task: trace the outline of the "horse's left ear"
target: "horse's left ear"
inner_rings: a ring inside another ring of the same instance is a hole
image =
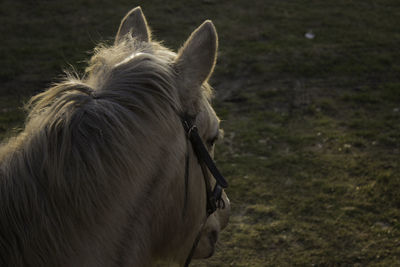
[[[151,41],[151,34],[147,24],[147,21],[140,7],[138,6],[127,13],[127,14],[122,20],[117,33],[115,40],[116,44],[120,42],[126,34],[131,33],[133,37],[140,41],[147,42]]]
[[[176,69],[186,88],[190,88],[194,86],[200,86],[207,81],[213,71],[217,55],[218,41],[216,29],[211,21],[207,20],[193,32],[179,52],[175,62]]]

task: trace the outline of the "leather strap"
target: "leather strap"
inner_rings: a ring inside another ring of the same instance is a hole
[[[188,267],[194,254],[195,250],[196,249],[199,242],[204,228],[207,220],[208,216],[207,216],[202,225],[199,232],[198,233],[193,244],[188,256],[184,264],[184,267]]]
[[[228,183],[227,182],[223,176],[219,171],[210,155],[209,154],[201,139],[201,138],[198,133],[197,127],[194,124],[189,130],[188,132],[189,138],[192,144],[194,150],[199,160],[200,161],[204,162],[216,180],[219,185],[223,188],[227,188],[228,187]]]
[[[189,142],[187,138],[187,149],[185,157],[185,168],[184,187],[184,191],[185,189],[184,196],[184,205],[182,215],[183,218],[186,214],[188,198],[188,191],[189,173],[189,152]]]
[[[222,190],[229,185],[217,168],[214,162],[203,143],[201,138],[198,133],[198,129],[194,123],[195,118],[185,115],[183,118],[182,123],[188,138],[191,144],[202,170],[204,182],[205,182],[207,203],[206,210],[206,217],[195,239],[189,254],[183,266],[188,267],[190,263],[200,239],[205,225],[208,218],[218,208],[224,208],[225,204],[222,198]],[[187,207],[189,170],[189,142],[187,142],[187,152],[185,160],[185,189],[183,217],[185,216]],[[216,183],[213,190],[210,183],[210,179],[208,169],[216,180]]]

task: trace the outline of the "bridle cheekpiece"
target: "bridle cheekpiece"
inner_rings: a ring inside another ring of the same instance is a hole
[[[188,139],[190,141],[191,145],[201,167],[203,173],[203,177],[206,185],[207,203],[207,217],[217,210],[217,208],[224,208],[225,204],[222,198],[222,193],[223,189],[229,187],[227,182],[216,166],[214,161],[211,157],[206,148],[198,132],[198,128],[193,122],[195,118],[188,116],[184,116],[184,120],[181,120]],[[216,181],[214,188],[212,190],[209,177],[209,172],[206,170],[208,169],[215,179]],[[188,168],[186,167],[186,171],[188,172]],[[185,173],[185,177],[189,176]],[[187,153],[188,158],[189,153]]]
[[[193,151],[196,156],[201,167],[206,188],[206,196],[207,200],[206,209],[206,219],[219,208],[224,209],[226,204],[222,198],[223,189],[228,187],[228,183],[217,168],[214,161],[207,150],[198,132],[198,128],[194,123],[196,117],[185,115],[182,118],[182,124],[186,134],[187,140],[191,143]],[[189,142],[187,142],[187,150],[185,164],[185,193],[183,215],[184,216],[186,211],[188,192],[189,166]],[[201,236],[205,224],[205,220],[200,230],[196,237],[191,250],[185,262],[185,267],[189,266],[190,262]],[[209,173],[212,174],[216,181],[214,188],[211,187]]]

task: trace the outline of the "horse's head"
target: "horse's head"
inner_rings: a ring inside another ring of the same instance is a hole
[[[167,199],[163,205],[171,205],[167,209],[175,211],[168,214],[170,218],[164,219],[166,224],[174,228],[163,231],[170,232],[174,235],[169,244],[162,245],[173,247],[175,242],[180,248],[180,255],[174,257],[180,262],[188,255],[193,244],[198,239],[197,249],[193,250],[195,258],[204,258],[209,257],[213,254],[220,230],[226,227],[229,218],[230,208],[230,203],[224,191],[218,196],[220,204],[216,211],[211,214],[207,213],[208,198],[207,194],[212,193],[208,188],[214,189],[217,182],[212,172],[196,150],[190,139],[191,129],[185,129],[185,123],[190,122],[190,127],[195,125],[206,153],[213,158],[215,142],[221,135],[220,122],[210,103],[212,91],[207,82],[213,71],[216,62],[218,41],[215,27],[211,21],[206,21],[193,32],[177,54],[166,49],[153,41],[145,18],[140,8],[135,8],[126,15],[122,21],[115,40],[116,45],[133,40],[141,49],[133,52],[116,64],[117,67],[144,56],[149,62],[156,57],[161,57],[163,62],[163,68],[168,68],[173,80],[169,82],[174,89],[171,98],[176,97],[178,103],[171,104],[175,112],[168,119],[169,129],[158,129],[166,136],[164,146],[169,146],[171,155],[178,159],[173,167],[174,172],[165,171],[165,179],[173,179],[175,188],[168,198],[177,199],[177,203],[168,203]],[[172,125],[174,138],[167,138]],[[156,59],[153,64],[158,64]]]

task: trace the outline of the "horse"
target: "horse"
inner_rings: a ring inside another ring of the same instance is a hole
[[[161,262],[188,266],[192,257],[202,259],[213,255],[220,231],[227,226],[230,210],[230,202],[223,188],[227,185],[212,161],[216,141],[221,135],[220,122],[210,103],[213,91],[208,82],[216,62],[218,42],[217,33],[212,22],[207,20],[193,32],[177,53],[154,41],[141,7],[131,9],[122,20],[113,44],[101,44],[96,47],[82,76],[68,71],[63,79],[30,99],[26,105],[28,115],[24,127],[19,134],[4,141],[0,149],[0,266],[154,266]]]

